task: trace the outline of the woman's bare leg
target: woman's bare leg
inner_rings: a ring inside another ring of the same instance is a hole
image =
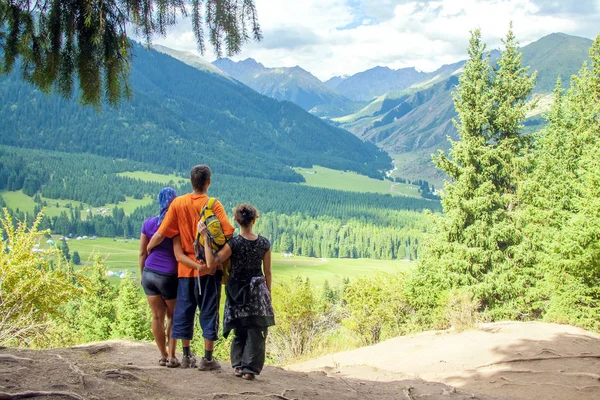
[[[165,317],[167,309],[165,302],[160,295],[156,296],[147,296],[148,302],[150,306],[152,314],[152,332],[159,351],[162,357],[168,357],[166,346],[165,325]]]
[[[176,358],[176,349],[177,339],[172,338],[173,315],[176,303],[175,299],[171,300],[165,300],[166,306],[167,327],[168,347],[168,358]]]

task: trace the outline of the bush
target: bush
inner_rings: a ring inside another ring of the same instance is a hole
[[[140,288],[137,281],[128,274],[120,281],[118,293],[115,303],[115,320],[112,326],[112,336],[116,338],[126,338],[140,340],[149,340],[153,339],[151,331],[151,316],[150,309],[145,298],[141,294]]]
[[[404,326],[408,313],[408,308],[404,297],[403,284],[404,274],[378,274],[373,277],[363,277],[349,284],[346,289],[343,298],[348,315],[343,323],[348,329],[359,337],[362,343],[369,345],[380,341],[385,331],[387,337],[395,336],[409,330]]]
[[[28,228],[26,220],[15,223],[5,208],[0,219],[1,229],[0,242],[0,346],[20,346],[45,347],[60,344],[53,332],[60,325],[66,323],[62,307],[81,293],[81,288],[74,283],[77,277],[68,267],[68,263],[60,255],[57,249],[40,252],[32,251],[47,232],[37,230],[42,216],[38,216],[32,227]]]
[[[322,314],[318,311],[317,297],[307,278],[304,282],[301,278],[296,278],[289,282],[276,283],[273,288],[273,303],[276,321],[276,325],[270,330],[268,344],[269,355],[279,363],[284,363],[308,354],[312,351],[317,341],[321,338],[328,325]]]
[[[460,332],[474,328],[478,320],[478,311],[481,305],[479,301],[474,298],[473,294],[465,290],[454,290],[449,292],[445,308],[445,315],[447,319],[448,327]]]
[[[115,319],[115,309],[116,291],[107,279],[107,269],[102,259],[96,255],[94,264],[81,270],[83,276],[79,282],[82,286],[83,293],[80,297],[72,299],[65,311],[69,314],[70,327],[76,336],[77,342],[82,343],[96,341],[109,340],[112,336],[112,329]]]

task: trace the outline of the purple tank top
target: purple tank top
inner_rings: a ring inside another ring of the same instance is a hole
[[[145,268],[159,273],[173,275],[177,275],[177,262],[173,250],[173,241],[169,238],[165,238],[161,244],[154,248],[145,261]],[[157,231],[158,229],[158,217],[152,217],[145,221],[142,228],[142,233],[150,240]]]

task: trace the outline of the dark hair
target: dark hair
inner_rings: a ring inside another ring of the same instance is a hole
[[[235,209],[234,213],[235,215],[235,219],[238,224],[243,227],[248,227],[254,219],[258,217],[258,212],[256,208],[251,205],[244,203],[245,204],[238,205]]]
[[[197,165],[192,168],[190,177],[191,183],[193,187],[196,191],[204,191],[207,185],[210,181],[211,176],[211,172],[210,168],[206,165]]]

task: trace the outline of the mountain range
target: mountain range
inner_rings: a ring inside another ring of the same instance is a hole
[[[101,112],[79,104],[77,92],[70,101],[55,94],[46,95],[22,80],[17,72],[0,76],[0,144],[18,147],[92,154],[142,162],[187,173],[192,165],[208,163],[216,173],[297,182],[305,179],[290,167],[310,167],[315,164],[341,170],[351,170],[373,177],[382,177],[392,166],[390,157],[374,144],[365,142],[348,132],[312,115],[291,102],[280,102],[257,92],[221,73],[209,64],[190,66],[170,56],[134,43],[130,77],[133,97],[116,108],[104,104]]]
[[[375,143],[392,154],[401,154],[406,162],[397,164],[399,174],[408,177],[422,176],[430,178],[437,173],[430,161],[430,154],[449,146],[447,137],[456,138],[456,130],[451,119],[456,117],[452,96],[462,70],[462,63],[457,63],[444,69],[433,78],[413,85],[405,90],[386,93],[373,101],[367,106],[355,113],[339,118],[334,118],[333,122],[361,138]],[[538,116],[547,109],[558,76],[562,77],[564,87],[568,86],[570,76],[577,73],[587,59],[591,40],[558,33],[546,36],[522,48],[523,57],[522,63],[538,73],[537,83],[533,91],[534,95],[539,101],[539,106],[529,115],[532,119],[525,124],[535,126],[543,120]],[[498,58],[500,53],[494,50],[491,55],[492,63]]]
[[[228,75],[265,95],[281,100],[294,102],[317,116],[328,119],[333,124],[351,132],[361,139],[374,143],[395,156],[400,174],[410,178],[430,178],[435,172],[428,155],[440,148],[448,148],[447,136],[455,137],[456,133],[452,120],[456,115],[452,99],[452,91],[456,88],[465,60],[443,66],[432,72],[421,72],[412,67],[396,70],[379,66],[350,76],[334,77],[324,82],[298,66],[290,68],[267,68],[253,59],[235,62],[228,59],[219,59],[212,64]],[[589,59],[588,51],[593,41],[588,39],[555,32],[521,48],[523,55],[522,64],[530,67],[530,71],[538,71],[537,84],[533,92],[541,104],[530,115],[531,119],[525,124],[534,128],[543,122],[539,115],[546,110],[551,100],[549,95],[554,87],[558,76],[562,77],[564,87],[568,86],[569,77],[578,72],[584,61]],[[500,56],[500,51],[491,50],[492,63]]]
[[[365,104],[356,104],[341,94],[331,89],[312,74],[298,66],[287,68],[267,68],[263,65],[250,58],[239,62],[235,62],[226,58],[215,60],[214,66],[239,81],[247,85],[260,93],[278,100],[286,100],[294,103],[308,111],[320,116],[338,116],[353,112]]]
[[[210,63],[193,54],[157,46],[150,51],[135,43],[130,79],[134,92],[133,99],[115,108],[105,107],[101,113],[55,95],[46,96],[13,74],[0,76],[0,144],[29,148],[36,148],[130,159],[182,171],[199,162],[209,163],[218,173],[296,182],[304,178],[289,167],[319,165],[341,170],[350,170],[374,177],[380,177],[392,167],[390,155],[394,158],[399,176],[411,179],[430,179],[437,176],[429,158],[432,151],[448,147],[447,136],[455,137],[456,133],[452,120],[456,115],[451,98],[465,61],[443,66],[434,72],[424,73],[411,68],[396,70],[379,67],[348,77],[336,77],[324,82],[298,66],[290,68],[268,68],[252,59],[236,62],[226,59]],[[541,98],[540,104],[547,105],[557,76],[562,76],[564,85],[568,85],[568,77],[577,72],[587,58],[591,40],[558,33],[549,35],[522,48],[524,64],[539,72],[535,95]],[[535,129],[541,120],[537,115],[525,124]],[[492,51],[492,59],[498,58],[499,52]],[[545,109],[538,106],[537,114]]]

